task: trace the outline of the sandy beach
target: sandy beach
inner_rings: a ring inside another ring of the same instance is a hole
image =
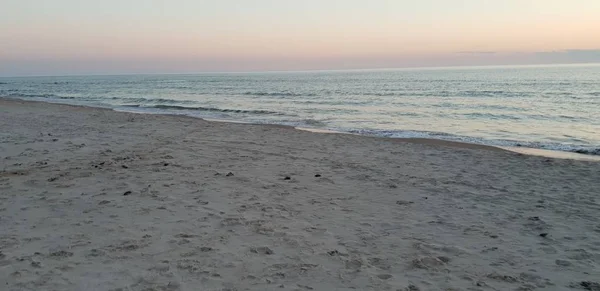
[[[428,140],[405,140],[300,131],[289,127],[212,122],[190,117],[127,113],[95,108],[0,99],[0,290],[403,290],[600,290],[600,163],[524,155],[490,147]]]

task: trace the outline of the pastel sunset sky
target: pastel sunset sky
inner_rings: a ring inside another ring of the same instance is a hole
[[[382,68],[434,66],[524,64],[600,62],[600,0],[594,0],[301,0],[169,0],[3,0],[0,6],[0,76],[31,75],[154,73],[187,73],[213,71],[246,71]]]

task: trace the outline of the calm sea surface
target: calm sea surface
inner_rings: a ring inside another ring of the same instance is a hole
[[[305,72],[201,74],[191,75],[146,75],[0,78],[0,96],[43,101],[106,107],[127,111],[149,113],[173,113],[207,118],[258,123],[271,123],[388,137],[420,137],[453,140],[500,146],[519,146],[600,155],[600,65],[574,65],[570,66],[503,67]]]

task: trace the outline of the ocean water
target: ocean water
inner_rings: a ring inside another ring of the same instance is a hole
[[[564,65],[557,66],[497,67],[297,72],[247,73],[225,73],[182,75],[146,75],[0,78],[0,96],[33,100],[105,107],[132,112],[182,114],[205,118],[256,123],[280,124],[394,138],[413,137],[441,139],[500,146],[515,146],[600,155],[600,65]]]

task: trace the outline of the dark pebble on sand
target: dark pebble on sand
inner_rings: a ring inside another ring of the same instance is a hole
[[[132,191],[127,191],[122,195],[126,196],[132,194]]]
[[[235,175],[231,172],[230,171],[229,173],[225,175],[228,177],[233,176]]]
[[[130,168],[126,165],[122,165],[122,168],[126,169]]]
[[[540,237],[544,237],[544,238],[548,236],[548,233],[543,233],[539,234]]]
[[[600,283],[588,281],[582,281],[580,284],[580,286],[584,288],[585,290],[594,291],[600,291]]]
[[[317,177],[317,178],[322,176],[320,175],[322,174],[316,174],[315,177]]]
[[[169,165],[169,163],[165,163],[162,165],[167,166]]]
[[[32,267],[37,268],[41,268],[41,263],[36,261],[32,261],[31,264]]]
[[[284,180],[291,180],[291,177],[287,176],[286,177],[285,175]]]

